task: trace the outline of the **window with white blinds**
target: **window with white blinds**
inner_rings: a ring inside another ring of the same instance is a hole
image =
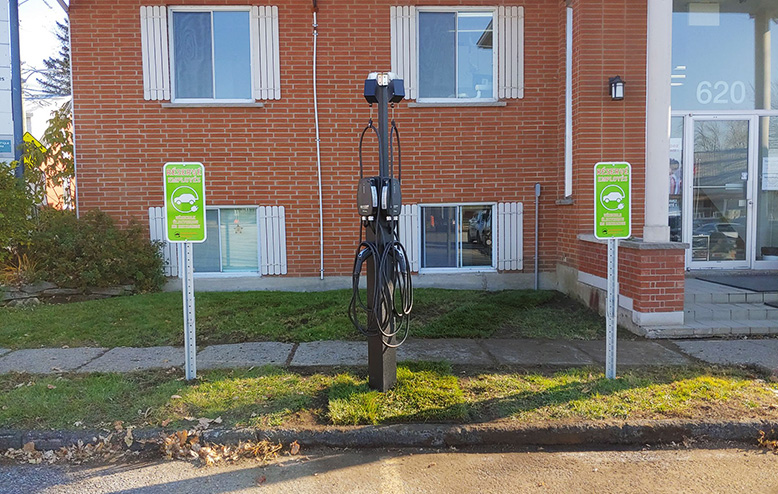
[[[140,10],[144,99],[149,100],[167,100],[187,103],[210,102],[247,102],[255,100],[272,100],[281,98],[279,51],[278,8],[274,6],[197,7],[189,6],[142,6]]]
[[[523,98],[524,88],[524,18],[523,7],[513,6],[492,8],[484,7],[432,7],[394,6],[390,8],[391,28],[391,68],[405,81],[407,98],[430,102],[466,102],[493,101],[499,98]]]

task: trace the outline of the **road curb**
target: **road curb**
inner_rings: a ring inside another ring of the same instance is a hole
[[[520,425],[504,423],[457,425],[439,424],[404,424],[380,426],[330,427],[318,427],[287,429],[215,429],[202,431],[202,440],[216,444],[235,444],[242,441],[266,439],[286,445],[294,441],[305,446],[364,448],[391,447],[456,447],[484,445],[531,446],[638,445],[679,443],[690,440],[727,441],[755,443],[762,432],[778,431],[778,421],[711,421],[663,420],[659,421],[635,421],[600,423],[592,422],[556,425]],[[106,431],[30,431],[0,430],[0,452],[10,448],[18,449],[32,440],[38,450],[55,449],[77,443],[93,443],[102,435],[108,435]],[[173,432],[155,428],[133,429],[134,444],[131,449],[149,451],[159,448],[154,440]]]

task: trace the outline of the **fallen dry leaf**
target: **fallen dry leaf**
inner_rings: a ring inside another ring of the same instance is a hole
[[[123,429],[123,421],[115,421],[113,424],[114,428],[117,432],[121,432]]]
[[[134,440],[131,427],[129,427],[126,434],[124,438],[124,442],[128,448],[132,446]]]
[[[36,451],[35,450],[35,446],[34,442],[30,441],[30,442],[25,443],[22,448],[23,451],[28,453]]]
[[[161,424],[162,427],[165,427],[171,423],[172,419],[166,419],[162,421]]]
[[[175,394],[170,396],[171,399],[179,399],[183,398],[179,395]]]
[[[297,455],[300,450],[300,446],[299,444],[296,440],[290,444],[290,454],[293,455]]]
[[[256,484],[259,485],[263,484],[267,479],[265,475],[262,475],[255,478],[255,480]]]
[[[48,383],[47,388],[51,390],[56,389],[56,386],[51,384],[49,384]]]

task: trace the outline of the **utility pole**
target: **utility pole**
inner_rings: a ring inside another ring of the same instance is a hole
[[[12,145],[14,148],[14,156],[18,163],[15,172],[16,178],[22,178],[24,173],[24,165],[22,161],[22,151],[20,145],[22,143],[23,127],[22,93],[21,72],[21,64],[19,34],[19,9],[18,0],[9,0],[9,25],[11,60],[11,101],[13,124],[13,134]]]

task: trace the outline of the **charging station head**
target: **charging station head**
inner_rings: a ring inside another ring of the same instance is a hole
[[[389,83],[390,102],[394,103],[398,103],[405,98],[404,84],[403,79],[392,79]]]
[[[377,80],[374,78],[367,78],[364,83],[364,97],[368,103],[373,104],[378,102],[377,94],[378,86]]]

